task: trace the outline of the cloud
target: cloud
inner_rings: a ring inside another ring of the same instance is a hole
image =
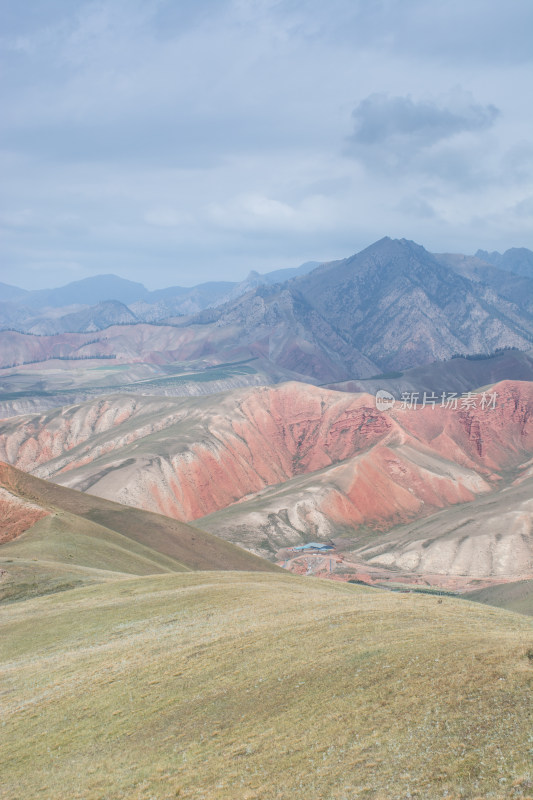
[[[411,96],[389,96],[383,93],[375,93],[363,99],[353,111],[354,131],[348,139],[348,151],[352,156],[376,164],[383,163],[389,168],[393,166],[404,167],[414,161],[422,151],[464,133],[477,133],[491,128],[501,113],[494,105],[482,105],[476,102],[466,93],[457,93],[449,105],[428,100],[414,101]]]
[[[396,208],[400,213],[413,216],[420,219],[432,219],[436,217],[436,212],[432,205],[424,198],[416,196],[409,196],[404,198],[398,203]]]
[[[504,3],[487,3],[487,0],[449,0],[439,3],[431,3],[426,0],[330,0],[327,4],[320,0],[284,0],[278,3],[264,2],[234,4],[269,7],[270,16],[279,28],[308,41],[326,40],[336,47],[347,47],[371,52],[379,50],[383,58],[387,59],[394,55],[441,67],[452,59],[454,63],[462,66],[483,65],[487,66],[532,63],[531,32],[533,25],[533,4],[528,0],[508,0]]]
[[[272,267],[343,256],[386,234],[418,240],[430,249],[461,247],[500,249],[532,240],[525,214],[531,192],[527,167],[532,105],[528,104],[532,1],[449,0],[439,4],[418,0],[204,0],[27,0],[24,4],[1,0],[3,57],[0,168],[5,201],[3,263],[16,283],[28,269],[33,286],[42,267],[44,285],[49,279],[43,265],[77,263],[86,274],[115,271],[145,281],[189,284],[214,277],[241,278],[253,267],[263,272]]]
[[[158,206],[148,210],[144,215],[144,222],[155,227],[168,228],[178,228],[184,225],[191,224],[192,220],[191,216],[183,213],[173,208],[166,206]]]
[[[532,226],[533,224],[533,196],[530,196],[515,204],[512,210],[515,217],[520,220],[527,219]]]
[[[256,193],[250,193],[238,196],[223,203],[209,204],[207,208],[207,220],[222,229],[260,232],[267,231],[274,233],[331,229],[334,225],[335,214],[334,205],[323,195],[311,195],[294,205]]]
[[[484,105],[475,101],[471,94],[460,89],[456,89],[439,100],[416,100],[409,96],[391,96],[383,93],[370,95],[362,100],[354,110],[352,116],[354,128],[346,143],[345,155],[357,160],[370,175],[400,176],[404,180],[421,179],[440,189],[454,186],[463,190],[471,190],[502,179],[501,153],[491,137],[496,121],[502,117],[500,110],[493,104]]]

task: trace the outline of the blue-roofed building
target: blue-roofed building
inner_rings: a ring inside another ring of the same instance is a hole
[[[304,545],[296,546],[291,549],[294,551],[300,551],[311,550],[326,551],[334,549],[334,547],[332,544],[320,543],[315,543],[311,542]]]

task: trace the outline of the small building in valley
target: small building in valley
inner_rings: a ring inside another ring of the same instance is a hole
[[[315,551],[320,552],[333,550],[334,546],[332,544],[320,543],[316,543],[313,542],[302,545],[293,547],[292,550],[296,552],[309,551]]]

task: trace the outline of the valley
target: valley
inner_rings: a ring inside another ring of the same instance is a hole
[[[379,569],[382,580],[415,582],[432,574],[431,585],[474,587],[477,580],[510,581],[533,577],[533,519],[531,463],[533,448],[533,383],[505,380],[489,388],[497,404],[482,409],[479,394],[473,408],[438,404],[410,408],[399,403],[387,412],[378,410],[372,395],[343,393],[296,382],[194,398],[113,396],[36,415],[5,420],[0,433],[0,458],[16,467],[66,487],[187,522],[195,522],[212,533],[279,564],[290,561],[299,572],[299,565],[287,557],[287,549],[311,541],[333,542],[342,561],[335,566],[334,577],[348,581],[357,572]]]
[[[0,172],[0,800],[533,800],[533,167],[531,90],[533,3],[312,0],[31,0],[0,3]]]

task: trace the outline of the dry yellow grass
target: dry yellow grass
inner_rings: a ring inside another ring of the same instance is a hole
[[[7,800],[38,798],[58,800],[139,800],[181,798],[228,800],[353,800],[523,798],[533,795],[532,664],[526,653],[533,645],[531,619],[455,599],[399,594],[277,574],[204,572],[136,578],[81,588],[0,608],[1,797]]]

